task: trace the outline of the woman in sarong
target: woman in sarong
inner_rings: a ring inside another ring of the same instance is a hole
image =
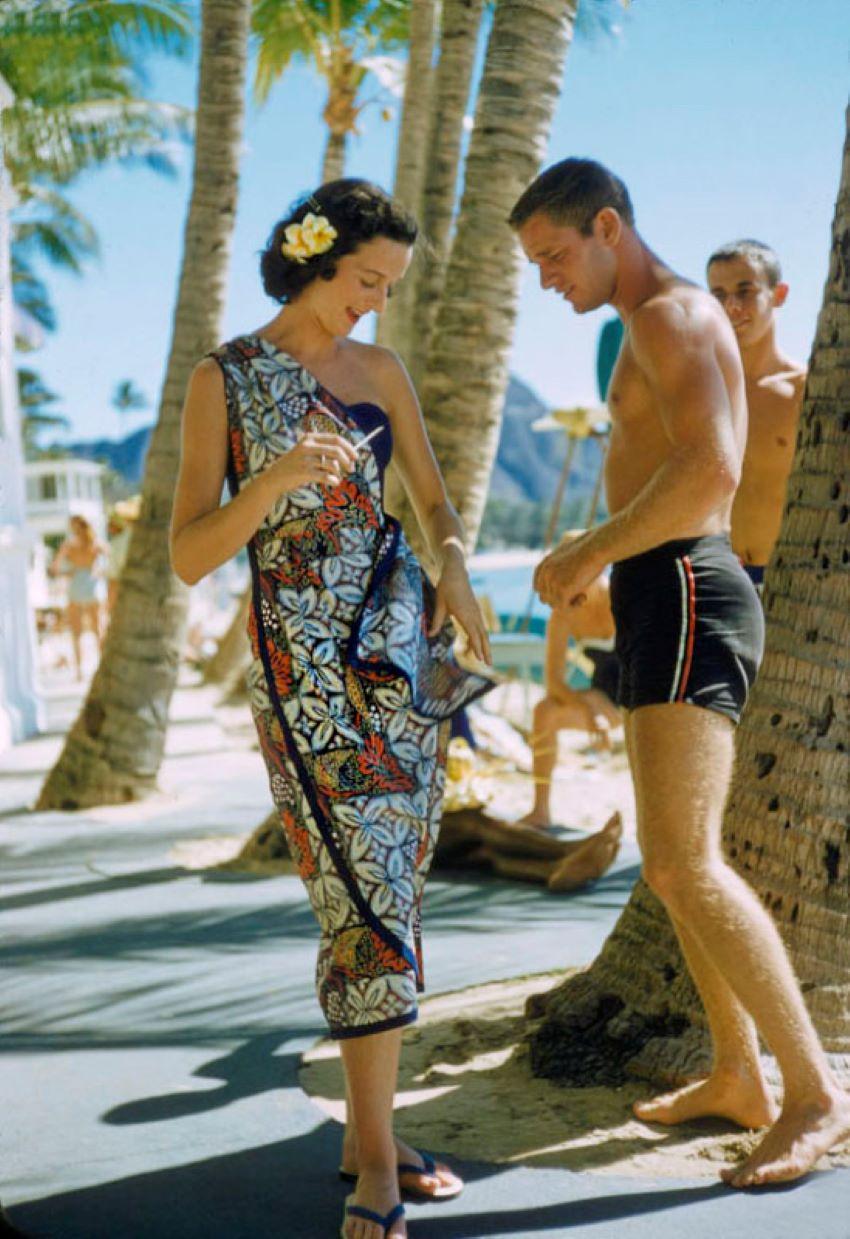
[[[348,179],[325,184],[276,225],[260,262],[265,291],[283,307],[265,327],[230,341],[196,366],[184,408],[182,457],[172,525],[172,562],[180,578],[192,585],[247,545],[252,575],[250,700],[275,804],[321,929],[316,985],[331,1035],[340,1039],[349,1103],[340,1174],[357,1185],[342,1222],[345,1239],[395,1239],[406,1234],[401,1191],[430,1199],[456,1195],[463,1184],[449,1169],[393,1138],[392,1113],[402,1028],[416,1019],[417,992],[424,987],[418,910],[439,824],[450,715],[491,687],[489,678],[462,669],[453,658],[453,617],[479,661],[490,663],[485,626],[466,573],[461,524],[447,497],[408,375],[392,351],[347,338],[363,315],[380,312],[409,265],[417,224],[402,208],[369,182]],[[436,588],[425,578],[398,525],[383,509],[383,474],[392,453],[440,572]],[[231,501],[219,506],[225,478]]]

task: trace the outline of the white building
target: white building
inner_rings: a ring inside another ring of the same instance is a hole
[[[72,515],[79,515],[88,520],[101,540],[106,537],[106,519],[102,483],[105,466],[93,461],[72,457],[38,459],[25,464],[27,524],[53,549],[67,535],[69,520]]]
[[[106,543],[106,516],[102,486],[104,466],[89,460],[71,457],[61,457],[26,462],[24,466],[26,489],[26,520],[33,537],[29,567],[29,590],[30,606],[41,612],[62,610],[67,600],[67,577],[51,578],[47,572],[56,550],[69,533],[69,520],[72,515],[82,516],[91,524],[99,541]]]
[[[26,526],[25,513],[23,459],[13,357],[14,340],[11,283],[9,215],[13,200],[0,149],[0,751],[43,728],[44,712],[37,685],[35,633],[32,608],[28,596],[28,573],[33,539]],[[0,112],[11,104],[14,95],[0,75]]]

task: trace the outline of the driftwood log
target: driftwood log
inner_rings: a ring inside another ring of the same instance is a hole
[[[613,860],[619,847],[620,819],[616,813],[600,834],[586,841],[563,840],[531,827],[511,824],[492,817],[479,808],[467,808],[445,813],[434,860],[434,868],[465,868],[488,869],[502,877],[544,884],[553,892],[564,892],[577,889],[600,876]],[[273,870],[278,863],[284,868],[291,857],[278,814],[273,810],[254,831],[236,858],[227,864],[229,869],[238,868],[240,862],[253,868],[259,864]]]

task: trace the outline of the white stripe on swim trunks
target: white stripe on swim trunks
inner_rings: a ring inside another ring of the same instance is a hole
[[[689,598],[688,585],[682,560],[677,558],[675,562],[680,580],[682,617],[681,634],[676,667],[674,674],[673,684],[669,698],[672,703],[676,698],[683,667],[689,622],[689,610],[688,606]]]

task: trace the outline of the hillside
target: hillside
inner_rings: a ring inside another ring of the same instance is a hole
[[[490,488],[490,500],[548,505],[553,498],[566,451],[565,436],[557,431],[535,432],[530,429],[532,423],[547,412],[547,407],[526,383],[511,375],[506,396],[500,440]],[[140,485],[151,428],[146,426],[119,440],[103,439],[73,443],[67,449],[71,454],[105,463],[133,487]],[[566,501],[577,504],[583,498],[587,502],[592,492],[599,467],[601,451],[599,443],[584,440],[579,446],[572,468]]]

